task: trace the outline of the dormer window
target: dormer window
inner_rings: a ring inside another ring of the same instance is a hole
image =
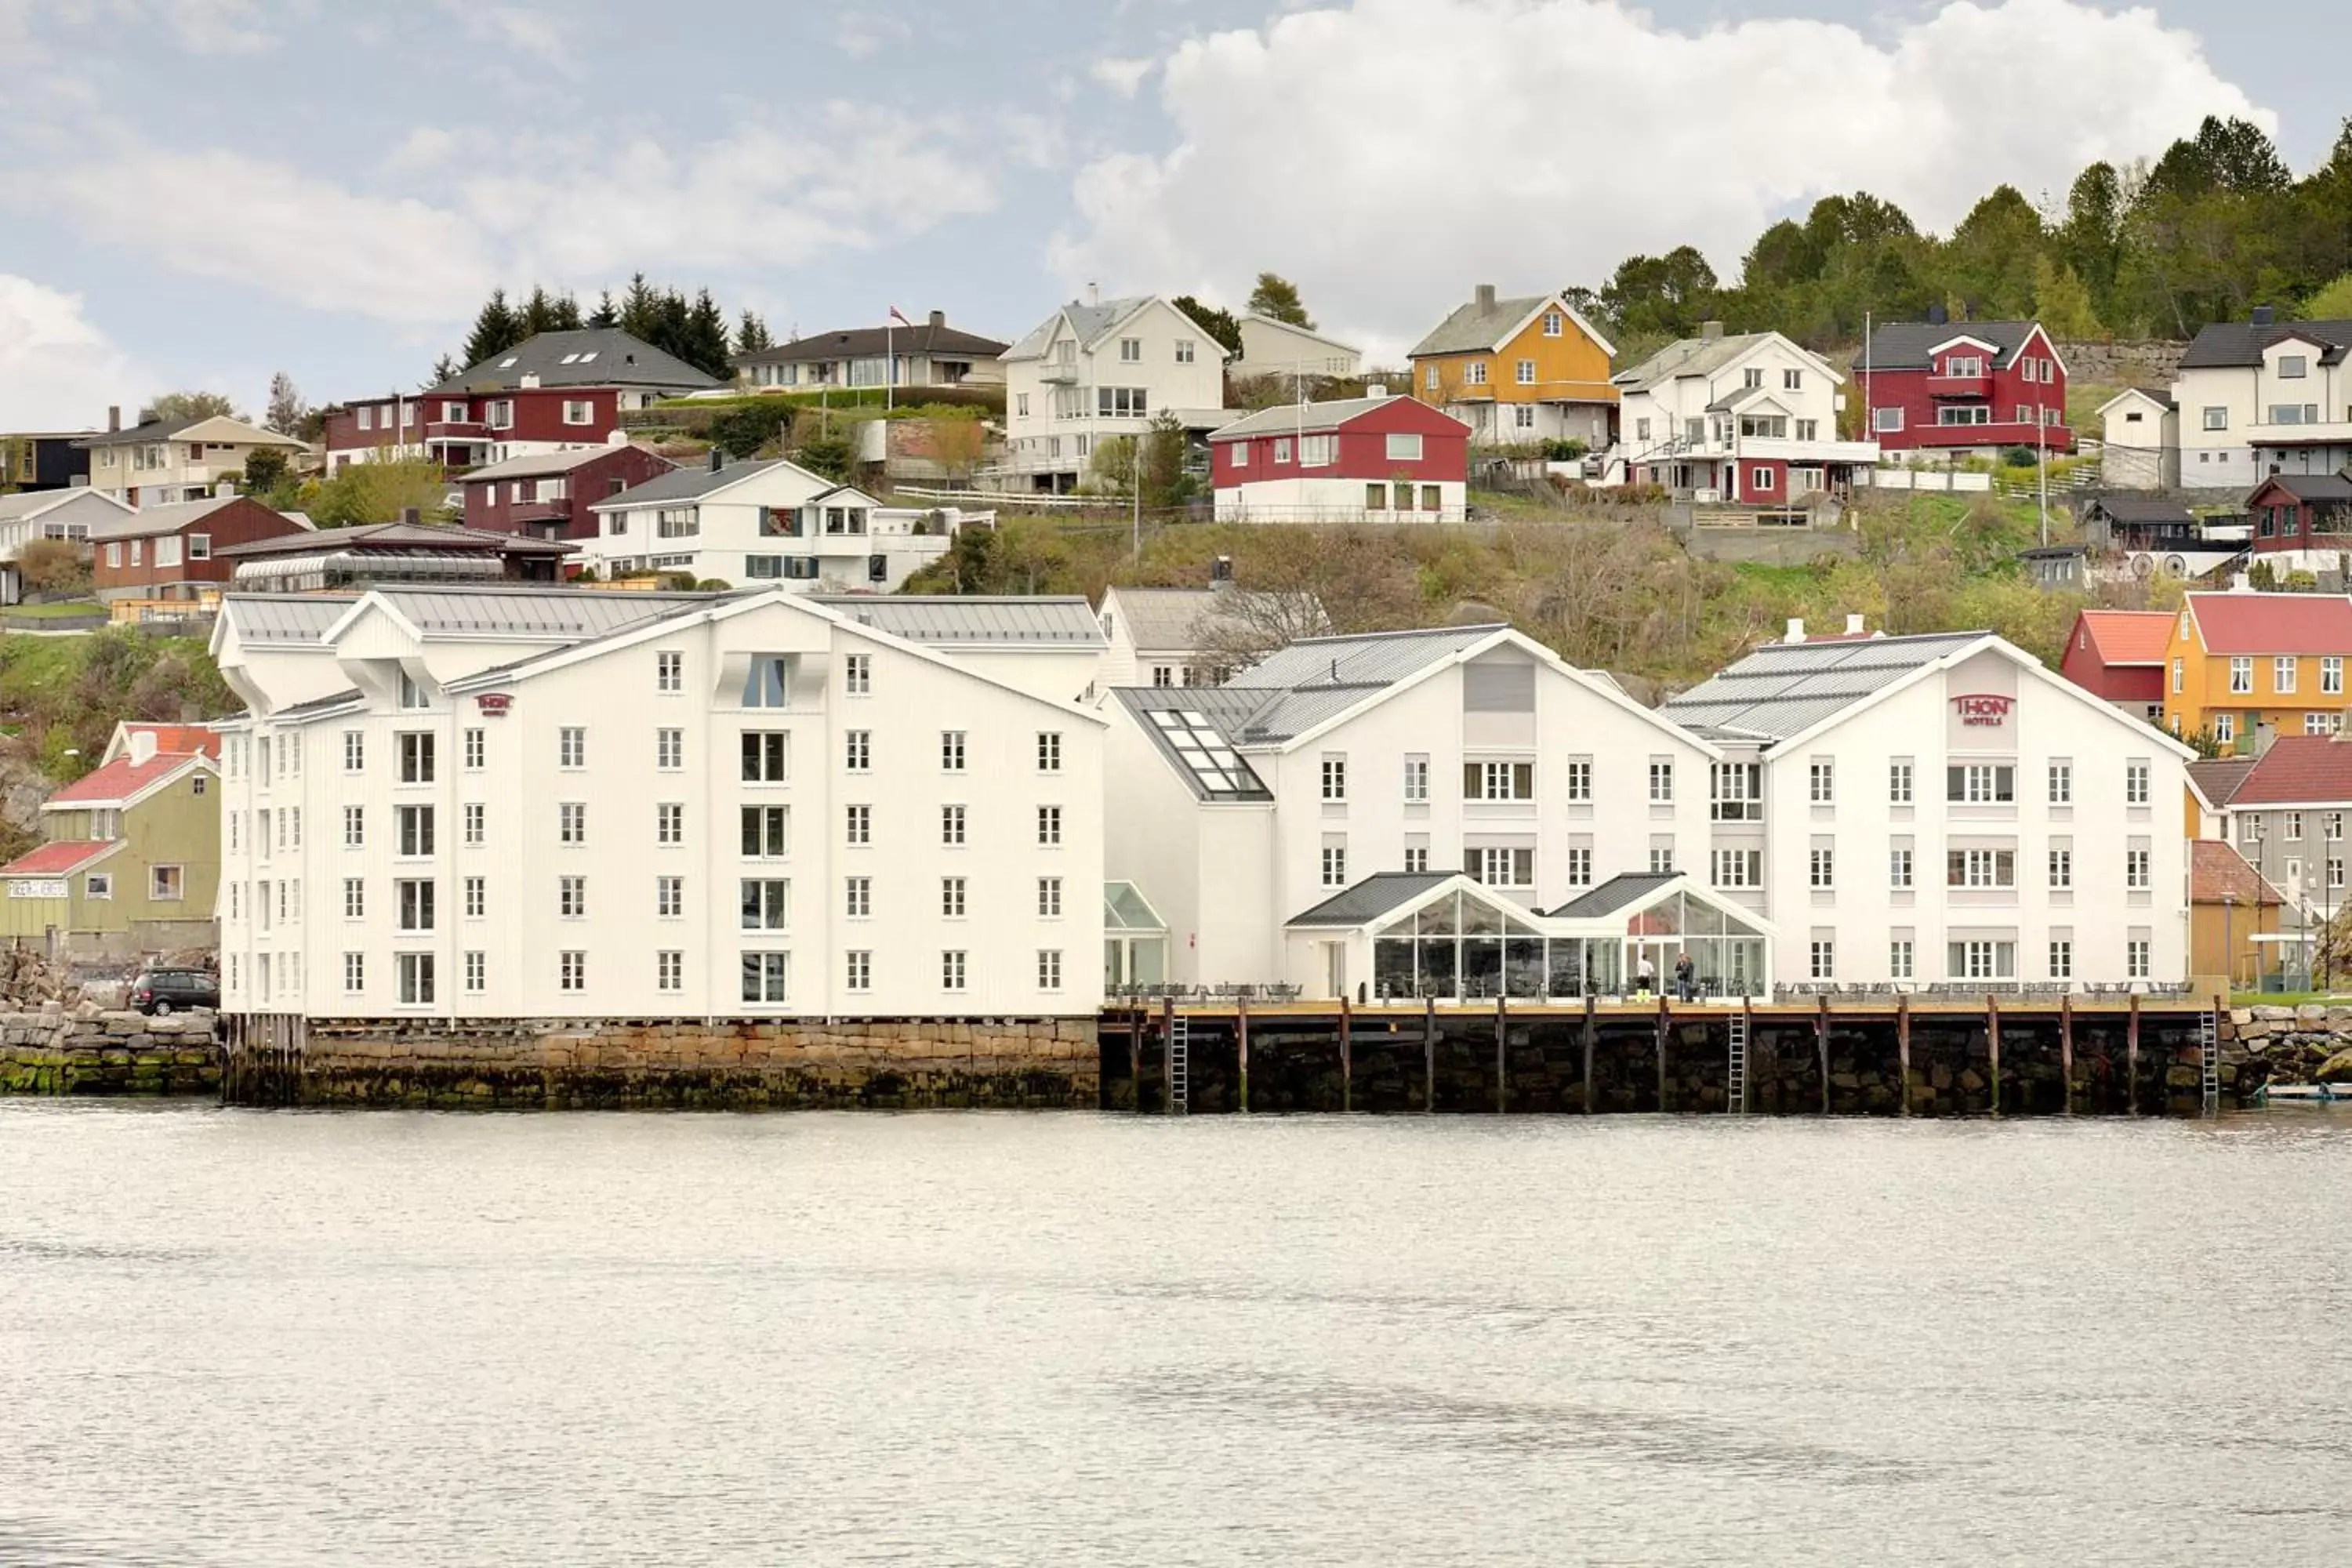
[[[399,706],[404,710],[425,710],[431,706],[430,689],[404,668],[399,675]]]
[[[2303,378],[2307,375],[2307,355],[2284,355],[2277,361],[2277,374],[2282,378],[2291,379]]]

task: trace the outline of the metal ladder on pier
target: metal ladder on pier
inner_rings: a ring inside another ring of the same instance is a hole
[[[2209,1114],[2219,1110],[2220,1071],[2218,1017],[2214,1011],[2207,1011],[2200,1015],[2199,1036],[2200,1054],[2200,1082],[2203,1110]]]
[[[1730,1114],[1743,1114],[1746,1108],[1749,1041],[1748,1011],[1743,1007],[1730,1016],[1727,1035],[1727,1109]]]
[[[1168,1030],[1166,1062],[1168,1109],[1170,1114],[1186,1114],[1189,1110],[1189,1028],[1187,1016],[1180,1012],[1172,1015]]]

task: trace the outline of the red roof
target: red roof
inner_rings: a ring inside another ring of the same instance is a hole
[[[2175,617],[2170,613],[2159,611],[2113,611],[2085,610],[2080,613],[2080,629],[2087,634],[2093,649],[2103,664],[2108,667],[2161,665]]]
[[[2352,804],[2352,741],[2323,736],[2283,736],[2273,740],[2229,798],[2231,808],[2272,805],[2318,805]]]
[[[220,736],[204,726],[153,723],[125,722],[121,727],[125,737],[143,733],[153,734],[158,753],[203,754],[217,761],[220,755]]]
[[[73,872],[120,847],[122,840],[59,840],[42,845],[0,868],[0,876],[59,876]]]
[[[2299,655],[2352,654],[2352,597],[2313,594],[2265,594],[2201,593],[2188,595],[2188,603],[2209,654]]]
[[[2198,839],[2190,841],[2191,901],[2197,903],[2220,903],[2227,894],[2244,906],[2284,904],[2282,895],[2248,863],[2232,845],[2218,840]]]
[[[54,794],[46,805],[52,807],[124,803],[144,788],[191,763],[190,754],[160,752],[144,763],[134,763],[128,756],[120,757]]]

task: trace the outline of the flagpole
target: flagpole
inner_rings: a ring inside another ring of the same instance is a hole
[[[886,315],[886,354],[885,359],[886,414],[895,408],[895,341],[896,308],[892,306],[890,314]]]

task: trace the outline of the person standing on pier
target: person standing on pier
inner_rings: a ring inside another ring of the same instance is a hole
[[[1653,994],[1655,989],[1655,978],[1654,963],[1646,952],[1639,957],[1637,967],[1637,994],[1643,997]]]
[[[1685,1003],[1693,1002],[1696,994],[1695,967],[1687,951],[1679,953],[1674,968],[1674,975],[1677,999]]]

